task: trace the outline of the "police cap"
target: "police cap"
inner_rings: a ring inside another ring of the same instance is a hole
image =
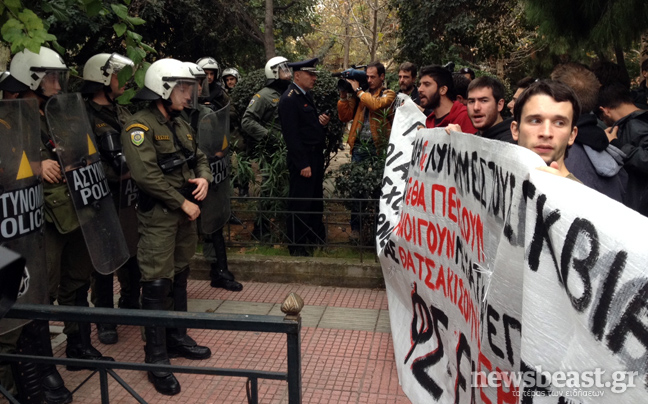
[[[288,67],[292,68],[294,72],[299,71],[304,71],[317,74],[318,72],[315,66],[319,61],[318,57],[304,61],[288,63]]]

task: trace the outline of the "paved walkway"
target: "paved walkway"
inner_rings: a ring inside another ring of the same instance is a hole
[[[355,289],[284,284],[244,283],[244,291],[237,293],[211,288],[208,281],[192,280],[189,284],[189,310],[203,312],[282,315],[280,305],[290,292],[297,292],[304,300],[306,305],[302,312],[302,387],[304,404],[333,403],[362,403],[381,404],[410,403],[398,384],[388,314],[385,290]],[[189,333],[201,344],[209,346],[214,353],[211,359],[203,361],[191,361],[181,358],[172,360],[173,364],[255,369],[270,371],[286,371],[286,344],[284,335],[257,333],[193,330]],[[246,404],[245,379],[198,375],[176,374],[182,386],[182,393],[172,397],[157,394],[143,372],[117,371],[148,403],[177,403],[198,404],[209,403]],[[93,341],[98,349],[120,361],[142,362],[145,357],[139,327],[118,326],[120,342],[110,346],[100,344],[93,332]],[[287,404],[287,383],[278,381],[259,380],[259,404]],[[98,375],[96,375],[74,394],[74,403],[100,403]],[[109,376],[111,403],[135,403],[137,402]],[[89,375],[90,371],[69,372],[63,368],[59,368],[69,388],[73,388]],[[65,355],[65,336],[61,335],[54,339],[56,357]]]

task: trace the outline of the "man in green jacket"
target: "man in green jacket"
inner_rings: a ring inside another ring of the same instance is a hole
[[[132,176],[139,188],[138,219],[140,238],[137,255],[142,277],[142,309],[187,311],[187,281],[189,274],[189,262],[195,251],[197,243],[196,220],[200,214],[200,202],[207,196],[208,185],[212,178],[206,157],[197,147],[192,129],[180,116],[183,109],[197,102],[197,80],[187,65],[175,59],[161,59],[151,65],[145,74],[145,87],[137,94],[136,99],[152,101],[149,106],[133,115],[126,123],[122,136],[122,143]],[[145,349],[145,363],[169,364],[169,357],[181,356],[190,359],[208,359],[211,355],[210,349],[199,345],[187,334],[187,328],[145,327],[146,342]],[[181,389],[179,382],[171,372],[163,371],[148,372],[148,378],[158,392],[168,395],[178,394]]]

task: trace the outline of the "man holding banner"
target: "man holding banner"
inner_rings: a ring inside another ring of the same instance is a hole
[[[564,152],[577,134],[574,124],[581,108],[572,93],[559,83],[540,82],[523,94],[516,104],[516,121],[512,130],[522,147],[459,133],[449,136],[441,129],[416,129],[424,118],[410,99],[397,109],[391,139],[392,158],[386,162],[377,233],[377,247],[386,284],[397,369],[402,388],[413,403],[573,403],[648,402],[646,385],[648,342],[645,319],[647,288],[645,239],[640,233],[648,224],[645,218],[584,185],[542,172],[538,166],[565,178]]]
[[[519,145],[527,148],[540,155],[547,165],[550,172],[578,181],[568,170],[564,163],[566,151],[573,143],[579,130],[575,125],[580,115],[580,102],[571,88],[559,82],[546,80],[536,82],[527,88],[518,99],[514,108],[514,120],[511,124],[511,131],[513,138]]]

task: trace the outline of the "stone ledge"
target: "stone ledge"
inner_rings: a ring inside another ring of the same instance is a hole
[[[323,286],[366,288],[385,288],[382,270],[379,263],[355,260],[335,258],[305,257],[246,255],[229,255],[228,260],[228,266],[239,281],[247,281],[273,283],[296,283]],[[191,279],[209,280],[210,265],[205,260],[202,254],[196,254],[191,262]]]

